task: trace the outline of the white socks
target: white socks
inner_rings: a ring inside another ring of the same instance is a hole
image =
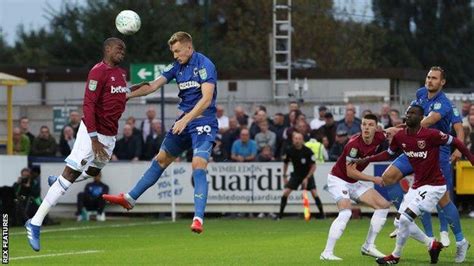
[[[425,244],[429,249],[433,240],[433,239],[427,236],[419,227],[414,221],[413,223],[411,223],[409,228],[410,236],[411,237],[416,240],[424,244]],[[399,219],[394,219],[394,224],[396,228],[399,228]]]
[[[411,220],[403,214],[400,216],[399,223],[399,227],[396,240],[396,245],[394,251],[392,252],[393,256],[397,257],[401,257],[401,252],[410,234],[410,227],[413,223],[413,221]]]
[[[342,235],[350,218],[352,214],[352,211],[348,209],[344,209],[339,212],[339,213],[337,217],[333,222],[330,228],[326,246],[324,251],[323,253],[333,254],[334,247],[336,243],[336,242]]]
[[[367,249],[368,248],[374,245],[375,239],[376,237],[383,227],[387,219],[387,214],[388,216],[389,209],[376,209],[373,214],[371,220],[369,229],[366,241],[364,245]]]
[[[44,219],[47,214],[52,206],[55,206],[60,196],[64,195],[65,191],[70,187],[71,183],[67,180],[61,175],[57,179],[49,189],[43,201],[32,219],[31,224],[38,226],[41,226]]]

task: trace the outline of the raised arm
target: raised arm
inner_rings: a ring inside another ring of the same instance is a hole
[[[146,82],[141,83],[137,84],[131,86],[130,89],[131,92],[127,94],[127,99],[143,96],[150,94],[156,91],[167,83],[167,79],[163,76],[159,76],[158,78],[151,82],[150,83]]]
[[[474,167],[474,155],[470,153],[470,152],[464,144],[457,138],[452,137],[454,136],[449,136],[452,138],[451,145],[458,149],[471,163]]]

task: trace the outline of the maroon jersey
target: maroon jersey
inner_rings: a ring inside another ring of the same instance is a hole
[[[421,128],[415,135],[408,134],[407,129],[399,131],[394,137],[390,145],[388,152],[392,155],[398,150],[401,149],[408,158],[414,170],[414,183],[411,187],[415,189],[421,186],[426,185],[438,186],[446,184],[445,178],[444,178],[440,169],[439,156],[439,149],[441,145],[449,144],[453,141],[453,137],[435,129],[425,128]]]
[[[84,115],[83,120],[91,137],[97,133],[109,136],[117,136],[118,122],[125,108],[127,87],[126,89],[126,71],[119,67],[110,67],[102,61],[93,67],[89,73],[86,85],[83,107],[83,111]]]
[[[362,158],[376,154],[376,151],[380,144],[386,139],[384,133],[380,131],[377,131],[371,144],[366,144],[363,140],[362,134],[357,134],[350,139],[344,148],[343,153],[339,157],[336,163],[331,170],[331,174],[350,183],[354,183],[358,181],[358,180],[351,178],[347,176],[346,166],[346,162],[350,162],[352,158],[353,159]],[[362,171],[366,168],[369,163],[357,165],[357,170]]]

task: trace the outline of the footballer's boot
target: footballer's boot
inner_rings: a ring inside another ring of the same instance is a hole
[[[467,252],[471,245],[470,244],[466,239],[464,239],[461,241],[456,243],[456,253],[455,262],[457,263],[461,263],[465,261],[466,256]]]
[[[375,258],[382,258],[386,256],[386,255],[381,252],[377,249],[375,245],[373,245],[367,248],[364,246],[361,247],[361,253],[362,255],[371,256]]]
[[[391,254],[385,257],[376,259],[376,262],[380,265],[397,264],[399,264],[398,263],[400,259],[399,257],[396,257]]]
[[[105,200],[110,203],[120,205],[124,208],[128,210],[132,209],[134,206],[135,204],[134,200],[127,194],[121,193],[118,195],[103,194],[102,197]]]
[[[192,232],[199,234],[203,232],[203,226],[201,222],[200,223],[199,219],[194,219],[190,227]]]
[[[33,250],[38,252],[40,249],[40,230],[41,228],[42,227],[31,224],[31,219],[30,219],[26,221],[25,226],[25,227],[27,231],[27,236],[28,242],[31,247]]]
[[[396,238],[396,237],[398,233],[398,228],[397,228],[389,234],[389,237],[392,238]]]
[[[443,245],[443,247],[448,247],[450,244],[449,233],[446,231],[441,231],[440,234],[440,241]]]
[[[442,243],[435,240],[434,240],[431,245],[429,249],[429,253],[431,261],[431,264],[436,264],[438,261],[439,255],[443,247],[444,247]]]
[[[339,257],[338,257],[331,253],[326,253],[324,252],[320,254],[320,260],[337,261],[342,261],[343,259]]]

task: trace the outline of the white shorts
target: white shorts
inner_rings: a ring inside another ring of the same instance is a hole
[[[438,186],[425,185],[414,189],[410,188],[404,197],[399,209],[399,212],[402,213],[408,208],[414,213],[418,216],[423,212],[432,212],[440,200],[446,192],[446,185]]]
[[[109,160],[105,161],[100,161],[96,159],[92,149],[92,143],[89,135],[86,128],[85,124],[81,121],[73,148],[69,156],[65,159],[66,165],[74,170],[81,172],[85,170],[90,166],[101,169],[107,164]],[[107,154],[111,157],[115,146],[116,138],[115,136],[109,136],[103,135],[98,133],[98,139],[100,143],[102,143]]]
[[[337,202],[342,199],[351,199],[357,202],[358,198],[372,187],[359,181],[352,183],[347,182],[342,179],[328,173],[327,187],[328,185],[328,192],[332,195],[333,199]]]

